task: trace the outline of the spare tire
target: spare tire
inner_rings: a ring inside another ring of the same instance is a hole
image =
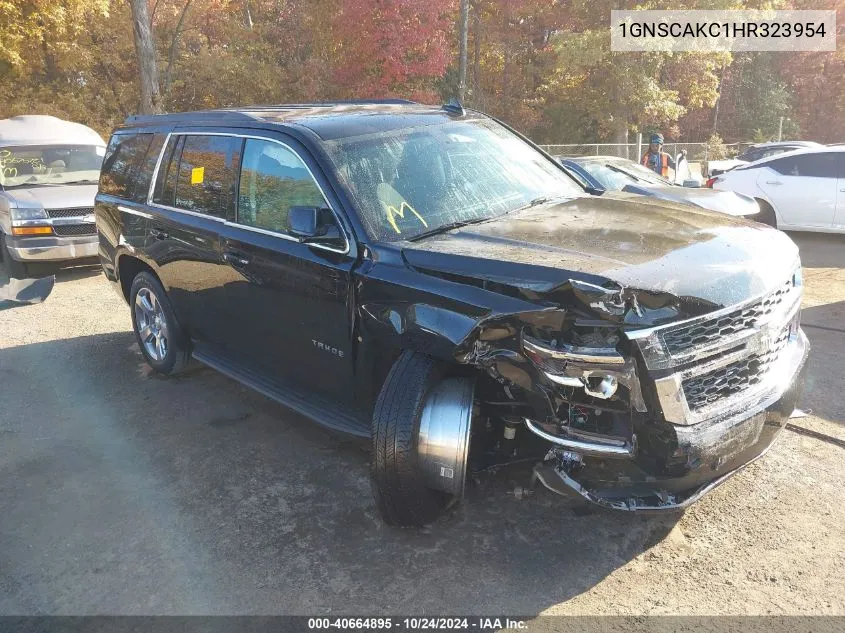
[[[424,525],[433,521],[451,504],[462,496],[465,481],[473,403],[473,384],[470,378],[446,377],[443,365],[420,352],[404,351],[393,365],[383,385],[375,406],[372,425],[371,477],[376,504],[383,519],[390,525],[408,527]]]

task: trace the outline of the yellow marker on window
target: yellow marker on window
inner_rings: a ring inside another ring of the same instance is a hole
[[[203,183],[204,179],[204,167],[198,167],[192,169],[191,174],[191,184],[199,184]]]
[[[385,205],[387,209],[385,209],[388,221],[398,235],[402,233],[397,224],[395,217],[405,218],[405,211],[409,210],[427,229],[428,225],[425,220],[411,205],[404,201],[402,201],[398,209],[394,206],[390,205]]]

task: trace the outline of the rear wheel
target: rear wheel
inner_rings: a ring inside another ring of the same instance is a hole
[[[186,342],[177,324],[175,316],[164,289],[154,275],[148,272],[141,272],[134,278],[130,292],[130,303],[133,329],[140,348],[148,364],[157,371],[166,374],[175,374],[186,366],[190,356]]]
[[[391,525],[408,527],[424,525],[433,521],[451,504],[462,496],[465,481],[473,403],[473,384],[470,378],[444,376],[443,367],[431,358],[417,352],[405,351],[394,364],[385,381],[375,406],[372,427],[373,453],[371,457],[371,475],[376,505],[385,522]]]
[[[777,218],[773,208],[764,200],[757,199],[760,208],[760,212],[751,217],[756,221],[766,224],[775,228],[777,228]]]

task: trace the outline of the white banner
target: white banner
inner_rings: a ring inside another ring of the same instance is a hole
[[[611,14],[611,50],[622,52],[649,51],[697,51],[704,52],[727,51],[836,51],[836,10],[790,10],[786,11],[760,10],[733,11],[697,10],[657,10],[621,11],[613,10]]]

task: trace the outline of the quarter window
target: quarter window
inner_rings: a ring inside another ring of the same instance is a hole
[[[238,211],[238,222],[245,225],[283,233],[289,232],[288,214],[291,207],[300,206],[324,208],[328,206],[319,188],[304,163],[296,153],[284,146],[274,142],[256,139],[247,139],[244,149],[239,188]]]
[[[100,191],[106,194],[117,196],[129,200],[136,200],[141,196],[145,197],[146,191],[138,192],[142,187],[142,174],[140,168],[154,135],[146,132],[145,134],[134,134],[114,135],[109,142],[102,168],[100,183]],[[150,180],[147,176],[147,185]]]

